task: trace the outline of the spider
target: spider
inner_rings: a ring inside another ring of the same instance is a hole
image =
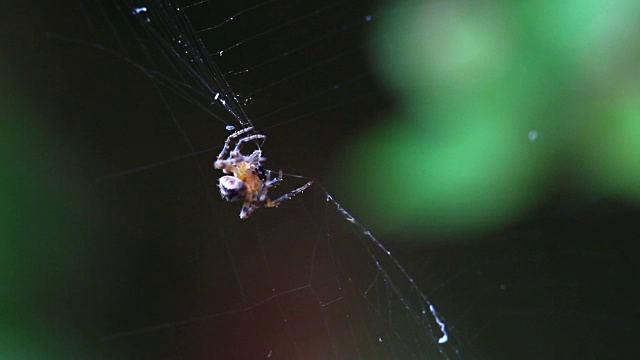
[[[266,135],[258,134],[246,136],[237,140],[235,148],[230,150],[231,143],[241,135],[253,130],[253,127],[248,127],[232,134],[227,138],[221,152],[214,163],[214,168],[222,170],[224,174],[233,174],[220,177],[218,181],[221,196],[227,201],[233,202],[244,198],[244,203],[240,213],[240,219],[246,219],[258,208],[262,206],[269,207],[278,207],[282,201],[289,199],[301,193],[313,183],[313,179],[304,185],[281,196],[273,201],[266,195],[269,189],[278,185],[283,181],[283,171],[279,171],[278,177],[271,179],[271,172],[262,170],[261,162],[266,160],[259,149],[249,155],[245,155],[240,152],[241,146],[247,142],[258,139],[266,139]],[[224,157],[229,150],[229,157]]]

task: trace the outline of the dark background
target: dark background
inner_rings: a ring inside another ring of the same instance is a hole
[[[338,214],[320,215],[326,209],[320,188],[294,206],[259,211],[254,222],[238,223],[239,204],[222,204],[213,185],[217,174],[208,166],[227,133],[221,122],[159,86],[142,71],[100,46],[112,47],[112,35],[87,8],[76,3],[62,4],[26,2],[10,5],[3,12],[4,144],[5,226],[3,273],[8,274],[3,294],[4,342],[15,359],[29,354],[44,358],[72,357],[83,358],[194,358],[263,356],[268,348],[281,350],[276,358],[309,358],[287,345],[291,339],[266,341],[246,329],[270,328],[282,320],[281,308],[257,308],[244,316],[180,326],[174,322],[214,313],[268,297],[264,268],[254,260],[262,256],[269,260],[271,281],[281,290],[306,282],[297,278],[296,269],[309,269],[306,247],[295,240],[332,232],[323,227],[339,218]],[[640,336],[638,264],[638,210],[594,196],[584,201],[560,190],[522,220],[493,233],[434,248],[382,239],[436,305],[452,332],[451,346],[460,351],[460,358],[632,358]],[[321,179],[341,176],[329,173],[342,145],[392,105],[388,95],[374,86],[361,46],[345,45],[362,40],[361,32],[343,30],[331,46],[306,48],[287,61],[251,72],[245,77],[229,76],[230,85],[237,94],[253,94],[253,102],[245,108],[260,131],[267,131],[266,155],[273,166]],[[245,44],[218,65],[223,69],[242,69],[254,53],[283,53],[276,47],[270,49],[268,36],[264,42]],[[351,26],[368,5],[360,4],[325,12],[316,24],[320,33],[330,26]],[[279,79],[351,47],[354,53],[317,71],[273,85]],[[258,13],[231,29],[229,39],[246,39],[270,15]],[[167,324],[167,329],[105,341],[103,337],[156,324]],[[368,342],[361,353],[380,358],[403,358],[403,350],[379,352]],[[365,250],[345,248],[332,249],[345,263]],[[303,293],[289,305],[311,309],[317,297],[308,300]],[[348,358],[353,341],[340,352],[328,352],[327,358]],[[95,180],[131,169],[142,170],[107,181]],[[247,293],[236,290],[233,276],[241,273]],[[135,47],[125,44],[127,58],[137,59]],[[340,82],[340,91],[324,94],[322,90]],[[364,279],[354,260],[354,271],[339,271]],[[289,177],[284,189],[296,187],[296,179]],[[372,335],[365,328],[354,331],[364,337]],[[321,312],[318,322],[335,317]],[[302,32],[289,31],[293,42]],[[324,216],[319,225],[310,215]],[[282,13],[284,20],[300,15]],[[301,41],[318,35],[304,34]],[[293,309],[285,318],[295,318]],[[300,311],[311,319],[311,311]],[[270,117],[272,110],[285,108]],[[161,163],[148,169],[138,167]],[[345,241],[356,237],[347,233]]]

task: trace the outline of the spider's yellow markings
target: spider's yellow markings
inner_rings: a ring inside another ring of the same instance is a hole
[[[256,170],[252,165],[247,162],[241,162],[236,165],[234,170],[232,170],[236,177],[245,182],[247,192],[250,193],[257,192],[260,188],[262,182]]]

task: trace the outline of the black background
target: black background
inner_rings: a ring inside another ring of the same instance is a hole
[[[170,111],[155,84],[142,72],[112,53],[95,48],[96,40],[110,38],[77,3],[62,4],[23,2],[8,5],[3,12],[3,60],[10,71],[11,93],[21,93],[41,120],[33,125],[34,133],[49,131],[56,140],[34,140],[27,146],[48,161],[65,164],[53,171],[72,172],[89,191],[87,210],[90,223],[82,234],[92,264],[66,273],[54,273],[46,265],[25,261],[27,267],[42,266],[35,277],[23,277],[36,284],[34,293],[24,294],[25,298],[44,297],[47,301],[34,301],[33,311],[52,321],[24,325],[27,334],[33,331],[35,345],[43,327],[58,346],[78,349],[84,358],[111,357],[115,348],[137,357],[197,358],[205,353],[188,348],[200,340],[185,339],[177,326],[148,338],[142,335],[107,341],[99,340],[104,336],[145,326],[190,318],[194,299],[215,298],[211,303],[203,300],[196,306],[219,309],[239,299],[208,296],[193,272],[224,272],[231,264],[210,262],[224,258],[203,256],[223,249],[220,243],[177,241],[242,232],[273,231],[279,227],[269,222],[280,217],[272,213],[251,225],[235,223],[239,206],[219,203],[212,185],[216,175],[207,165],[215,154],[214,150],[101,183],[95,179],[217,146],[226,135],[223,124],[184,101],[169,97]],[[392,252],[422,286],[454,332],[452,342],[462,358],[632,358],[640,341],[640,311],[638,271],[639,211],[598,198],[581,200],[559,191],[524,220],[494,234],[435,249],[395,243]],[[364,56],[357,45],[352,56],[310,76],[296,77],[262,94],[254,93],[254,102],[246,109],[258,128],[268,129],[268,157],[291,173],[327,179],[338,174],[327,174],[342,145],[392,103],[373,83]],[[344,31],[339,44],[305,49],[290,60],[229,81],[236,93],[246,94],[287,75],[291,68],[315,63],[361,39],[361,34]],[[243,69],[250,54],[283,51],[246,43],[221,68]],[[367,4],[357,4],[352,13],[326,12],[327,22],[319,23],[320,31],[332,24],[350,24]],[[298,103],[307,94],[315,94],[341,79],[351,79],[365,77],[335,93],[319,96],[309,103]],[[235,243],[233,258],[242,263],[246,256],[258,256],[268,250],[258,250],[250,243]],[[29,257],[31,246],[42,248],[45,240],[15,239],[29,244],[17,251],[16,258]],[[240,26],[249,33],[266,14],[256,13],[257,20],[246,19]],[[269,117],[270,109],[280,109],[290,103],[301,105]],[[61,240],[52,246],[64,249],[82,243]],[[175,125],[175,117],[187,135],[189,145]],[[265,321],[254,315],[248,323]],[[50,160],[46,154],[65,154]],[[287,20],[296,15],[279,14]],[[60,37],[82,41],[75,44]]]

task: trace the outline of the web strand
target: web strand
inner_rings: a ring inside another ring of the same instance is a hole
[[[286,160],[296,160],[297,151],[276,140],[279,133],[293,132],[293,124],[318,125],[314,117],[354,118],[350,108],[359,102],[376,96],[367,81],[369,75],[361,70],[344,72],[345,64],[369,50],[362,42],[340,50],[332,48],[334,41],[352,44],[354,34],[370,21],[353,1],[297,5],[293,1],[273,0],[224,9],[207,0],[187,4],[156,0],[141,4],[131,1],[118,1],[113,9],[100,2],[96,3],[112,42],[110,47],[94,41],[87,44],[132,65],[149,79],[172,126],[169,137],[178,139],[187,151],[161,160],[147,161],[133,141],[118,146],[111,168],[124,169],[96,178],[97,186],[105,191],[129,194],[125,200],[136,213],[122,218],[114,230],[124,243],[143,247],[142,254],[158,254],[160,248],[170,249],[168,255],[149,255],[150,264],[138,265],[146,277],[129,285],[133,289],[149,289],[126,315],[110,327],[110,334],[101,339],[112,346],[123,343],[147,343],[163,347],[165,337],[184,336],[204,353],[225,354],[225,347],[241,340],[248,348],[237,350],[252,356],[303,359],[313,354],[325,354],[329,358],[458,358],[449,324],[416,280],[383,243],[347,211],[319,181],[274,209],[258,209],[248,220],[238,220],[239,203],[225,203],[214,194],[216,177],[221,175],[210,167],[230,130],[238,131],[259,125],[250,135],[269,128],[268,140],[248,142],[243,147],[261,150],[276,170],[285,169],[283,183],[269,192],[273,200],[310,180],[307,176],[297,174]],[[312,34],[275,51],[259,43],[268,42],[315,27]],[[149,125],[140,143],[154,143],[146,139],[166,135]],[[318,52],[307,64],[297,61],[307,52]],[[232,45],[221,46],[202,37],[211,35]],[[215,8],[217,19],[204,18],[200,12]],[[307,159],[319,157],[301,148],[299,157]],[[312,142],[312,136],[297,135],[291,139]],[[167,267],[151,265],[161,257]],[[335,25],[324,18],[337,14]],[[188,109],[200,111],[194,115],[183,115]],[[161,351],[151,346],[140,352]],[[182,270],[189,276],[177,277]]]

